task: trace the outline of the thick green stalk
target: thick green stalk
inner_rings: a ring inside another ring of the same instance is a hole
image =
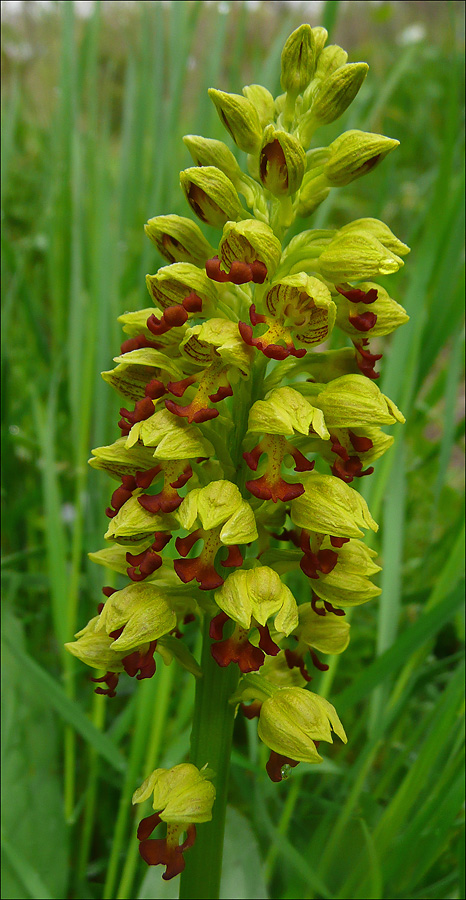
[[[228,702],[237,685],[239,674],[237,666],[219,667],[210,654],[211,640],[209,636],[210,619],[206,616],[204,626],[202,658],[201,663],[204,676],[197,681],[190,761],[200,768],[206,764],[215,772],[216,799],[213,807],[212,820],[198,827],[195,845],[186,853],[186,867],[181,877],[180,892],[179,896],[185,900],[200,898],[204,900],[215,900],[219,895],[230,760],[235,708]]]
[[[210,618],[206,616],[204,622],[201,667],[204,675],[197,682],[192,733],[190,761],[199,768],[207,764],[215,773],[216,799],[213,808],[212,820],[198,828],[195,845],[186,853],[186,867],[181,877],[180,896],[184,900],[195,898],[214,900],[219,897],[228,784],[235,707],[228,702],[239,681],[239,671],[236,665],[220,668],[211,655]],[[254,361],[250,378],[240,399],[235,420],[237,424],[232,456],[237,472],[237,482],[241,488],[245,480],[242,456],[242,442],[246,432],[250,407],[260,397],[267,366],[267,359],[259,353]]]

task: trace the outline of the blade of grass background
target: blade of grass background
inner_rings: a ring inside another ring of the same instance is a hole
[[[229,85],[228,90],[234,92],[239,92],[242,78],[241,65],[245,49],[247,45],[247,35],[249,18],[247,4],[243,0],[231,6],[230,19],[234,9],[236,13],[236,28],[233,48],[231,54],[228,76]],[[209,86],[220,87],[217,74],[218,70],[218,64],[215,70],[215,75]],[[211,133],[204,131],[205,134]]]
[[[67,590],[67,571],[68,545],[61,512],[62,501],[57,469],[56,452],[56,434],[58,378],[58,368],[53,375],[47,405],[44,410],[35,389],[35,385],[31,385],[31,404],[43,462],[41,472],[46,529],[45,538],[49,571],[53,622],[56,639],[59,645],[59,651],[63,659],[65,655],[63,644],[67,639],[67,609],[64,600]]]
[[[34,900],[53,900],[51,893],[47,889],[40,876],[34,868],[15,847],[6,836],[2,834],[2,849],[5,853],[9,862],[14,870],[17,877],[24,888]]]
[[[55,352],[60,352],[65,335],[65,323],[70,287],[70,257],[72,212],[71,195],[71,171],[72,143],[76,126],[75,90],[76,76],[76,53],[74,4],[71,0],[63,6],[60,72],[58,95],[59,100],[52,132],[53,137],[50,170],[51,200],[48,225],[49,251],[47,256],[49,285],[52,307],[52,341]]]
[[[398,747],[398,752],[392,756],[384,771],[380,776],[377,785],[373,787],[372,792],[374,799],[379,800],[390,794],[391,786],[397,783],[400,779],[400,773],[409,763],[409,759],[417,752],[424,724],[422,719],[412,726],[408,735],[404,735],[402,745]],[[441,660],[437,663],[423,666],[418,676],[410,680],[407,690],[412,693],[427,681],[431,683],[438,674],[453,664],[462,660],[462,651],[446,660]],[[395,744],[397,741],[396,732],[393,737]],[[399,724],[404,727],[404,721]]]
[[[464,576],[464,552],[465,528],[463,523],[462,530],[458,535],[445,564],[439,574],[437,581],[424,609],[423,617],[439,615],[440,606],[444,604],[447,592],[451,591],[448,596],[461,596],[463,589],[461,581]],[[420,664],[425,654],[425,649],[419,648],[407,660],[397,680],[393,694],[394,703],[402,693],[411,674]]]
[[[451,874],[442,879],[438,880],[434,882],[424,889],[421,893],[417,893],[413,895],[412,900],[433,900],[438,900],[439,897],[449,897],[451,892],[454,888],[456,878],[455,873],[451,873]]]
[[[304,880],[304,884],[311,886],[318,894],[322,898],[331,898],[332,895],[323,880],[320,874],[314,871],[309,865],[307,861],[295,848],[292,842],[284,834],[280,834],[271,819],[262,797],[259,794],[259,812],[269,838],[277,848],[279,853],[286,861],[287,866],[294,868]]]
[[[357,820],[362,832],[366,849],[367,851],[366,856],[368,873],[369,878],[366,879],[367,888],[364,896],[364,900],[379,900],[383,897],[384,889],[384,883],[380,859],[371,833],[364,819]],[[354,895],[356,900],[358,896],[359,891]],[[346,893],[341,896],[346,898]]]
[[[395,458],[390,481],[390,488],[385,499],[383,520],[384,524],[381,553],[383,565],[380,582],[382,591],[378,613],[378,625],[376,647],[376,653],[379,657],[396,641],[402,598],[402,569],[404,553],[404,523],[406,512],[406,487],[405,454],[403,437],[399,437],[394,453]],[[377,728],[386,703],[388,687],[387,683],[382,683],[372,695],[369,719],[369,734]]]
[[[437,512],[440,495],[445,482],[448,466],[455,441],[456,424],[455,419],[456,408],[461,386],[461,381],[463,370],[464,346],[464,332],[459,330],[453,340],[453,344],[449,358],[448,372],[446,381],[444,397],[444,409],[443,413],[444,427],[438,459],[438,471],[434,489],[434,520]]]
[[[402,832],[403,821],[409,820],[410,811],[424,788],[430,781],[429,776],[437,771],[437,760],[444,747],[438,739],[438,733],[450,733],[458,714],[461,702],[464,667],[460,667],[452,677],[451,681],[437,705],[435,712],[435,722],[418,755],[386,809],[374,830],[373,837],[380,859],[384,859],[393,843]],[[342,890],[341,897],[352,896],[355,884],[358,883],[360,891],[363,885],[367,885],[367,880],[357,866]]]
[[[460,754],[456,761],[456,767],[450,764],[441,774],[434,786],[433,795],[425,805],[412,819],[408,827],[403,834],[403,841],[399,841],[395,853],[391,853],[390,874],[392,879],[400,879],[400,886],[412,892],[412,884],[409,884],[409,869],[414,870],[419,883],[443,851],[442,837],[446,838],[461,810],[461,799],[464,795],[464,760]],[[423,853],[420,859],[417,844],[421,844]],[[432,832],[435,832],[436,840],[432,840]],[[413,853],[414,848],[417,852]]]
[[[1,189],[3,198],[3,192],[8,180],[10,162],[15,149],[15,140],[19,117],[21,98],[21,92],[19,79],[15,76],[8,99],[2,106],[1,116],[2,126],[2,150],[0,162]]]
[[[211,37],[209,52],[203,71],[198,101],[195,112],[195,117],[193,126],[195,133],[212,136],[218,139],[224,140],[225,130],[221,124],[216,110],[208,94],[208,89],[214,87],[221,90],[229,90],[239,92],[239,85],[234,85],[231,68],[229,72],[221,71],[225,63],[225,45],[227,34],[231,42],[232,16],[233,3],[227,11],[222,11],[218,5],[211,10],[208,25]],[[241,19],[244,23],[244,3],[242,2],[234,5],[240,8],[238,12]],[[232,52],[231,56],[232,60],[238,60],[238,55]],[[235,39],[238,40],[238,32]]]
[[[275,96],[281,93],[280,76],[280,65],[281,55],[284,44],[292,29],[289,21],[286,21],[281,28],[272,44],[270,49],[261,64],[261,72],[260,83],[264,86]]]
[[[94,335],[86,333],[84,326],[89,324],[88,318],[82,315],[83,286],[82,279],[83,254],[82,247],[82,173],[81,150],[78,132],[74,130],[71,136],[71,169],[70,173],[71,213],[71,245],[68,347],[68,359],[69,363],[68,380],[73,441],[76,452],[74,463],[76,470],[73,534],[71,544],[71,564],[67,593],[61,602],[67,603],[67,637],[71,637],[77,630],[78,595],[82,553],[83,515],[83,496],[86,477],[83,465],[82,453],[88,437],[85,407],[87,397],[85,363],[82,357],[88,349],[94,346]],[[74,816],[75,796],[76,750],[75,734],[72,729],[65,729],[65,813],[68,821],[72,821]],[[69,697],[75,697],[74,667],[72,658],[68,654],[65,658],[65,677]]]
[[[381,723],[381,730],[368,740],[362,753],[356,761],[352,761],[346,773],[346,779],[339,782],[342,789],[339,793],[348,793],[339,804],[339,810],[337,816],[332,813],[325,816],[314,836],[308,858],[320,862],[319,872],[323,875],[327,872],[336,873],[340,864],[341,842],[351,819],[355,814],[363,796],[366,785],[370,786],[372,797],[374,790],[374,781],[378,776],[378,765],[374,772],[374,762],[383,747],[381,740],[384,733],[390,734],[393,724],[401,722],[404,709],[411,742],[410,753],[416,755],[426,728],[435,727],[437,712],[436,706],[427,717],[421,719],[416,729],[412,731],[412,716],[408,703],[416,685],[412,681],[410,686],[394,707],[388,708],[385,718]],[[395,793],[400,783],[400,779],[395,768],[393,778],[393,788],[387,787],[385,794],[388,798]],[[322,781],[317,789],[317,798],[326,785]],[[353,893],[345,893],[345,888],[339,892],[339,896],[353,896]],[[339,756],[345,756],[349,751],[350,743]],[[357,734],[351,733],[352,742],[357,739]],[[337,708],[341,712],[341,705],[337,699]],[[431,832],[431,838],[435,841],[435,832]],[[355,896],[366,897],[364,892]],[[390,877],[389,867],[387,877]]]
[[[149,159],[145,195],[145,206],[143,210],[143,222],[160,212],[160,201],[163,173],[165,168],[164,155],[164,149],[165,93],[164,67],[166,63],[166,56],[162,18],[163,10],[160,4],[151,4],[148,28],[151,48],[151,59],[150,86],[151,102],[147,111],[146,131],[149,147]],[[154,253],[154,245],[144,236],[141,246],[141,253],[140,278],[144,277],[146,273],[154,271],[151,265]]]
[[[426,328],[419,360],[418,388],[431,369],[433,360],[437,358],[439,352],[451,336],[456,336],[456,324],[461,323],[463,308],[464,261],[462,255],[464,228],[464,205],[461,201],[464,196],[464,172],[462,178],[452,171],[450,195],[443,199],[445,210],[444,226],[439,237],[438,254],[434,263],[430,288],[431,304],[431,318]]]
[[[322,19],[322,26],[327,29],[329,35],[327,43],[332,45],[332,36],[337,22],[340,4],[339,0],[326,0],[323,10]]]
[[[296,804],[299,798],[302,778],[298,775],[292,783],[284,804],[282,814],[279,822],[277,826],[277,833],[281,835],[286,835],[294,810]],[[267,881],[270,881],[279,854],[279,850],[276,843],[271,843],[265,862],[265,872]]]
[[[48,700],[65,722],[69,723],[83,738],[119,772],[126,772],[126,761],[109,737],[96,729],[76,701],[70,699],[54,678],[27,654],[13,644],[12,649],[16,655],[16,661],[22,668],[24,674],[30,677],[32,682],[36,687]],[[4,639],[10,644],[10,637],[5,634]]]
[[[84,884],[86,877],[96,810],[98,783],[100,768],[100,758],[94,747],[90,746],[87,749],[87,782],[84,791],[84,805],[82,825],[77,856],[77,871],[78,877]],[[94,692],[91,719],[93,725],[98,732],[103,732],[105,722],[106,708],[105,697]]]
[[[380,730],[368,739],[365,749],[348,771],[347,776],[351,786],[337,819],[330,815],[325,817],[314,842],[317,854],[316,858],[320,860],[319,874],[323,877],[338,870],[340,847],[346,829],[356,812],[366,784],[373,782],[374,776],[368,780],[376,758],[382,747],[381,740],[384,732],[391,728],[393,723],[399,721],[403,708],[407,708],[407,713],[411,722],[407,705],[411,692],[405,692],[396,705],[388,708],[384,719],[380,721]],[[364,858],[357,864],[357,852],[351,870],[357,865],[357,875],[351,874],[339,892],[338,897],[365,897],[368,887],[365,878],[367,860]],[[427,759],[431,758],[430,746],[425,750],[423,741],[425,732],[430,730],[430,734],[436,734],[436,724],[442,712],[439,706],[443,701],[443,695],[440,695],[437,704],[431,711],[428,717],[424,717],[419,724],[417,731],[417,743],[422,747],[422,751]],[[386,855],[386,848],[380,848],[376,842],[375,846],[379,859],[384,859]],[[399,778],[393,785],[393,790],[388,792],[388,796],[395,796],[400,786]],[[390,865],[384,867],[386,879],[390,879]],[[337,700],[337,707],[340,711],[342,704]],[[427,782],[421,782],[419,789],[423,788]],[[397,823],[401,834],[401,823]],[[374,835],[376,826],[375,820],[373,830]],[[407,775],[412,770],[409,766]]]
[[[70,321],[70,343],[75,349],[77,368],[70,371],[70,383],[75,385],[75,420],[78,432],[75,442],[76,453],[75,462],[77,472],[75,505],[76,515],[73,534],[72,581],[71,586],[70,631],[74,627],[79,596],[80,571],[85,543],[86,492],[89,481],[89,471],[86,463],[92,424],[92,397],[95,379],[96,317],[98,304],[90,302],[89,290],[81,283],[80,288],[72,297],[76,310],[76,319],[80,318],[83,328],[81,335]],[[86,266],[88,273],[93,256],[91,248],[97,235],[92,233],[94,225],[93,218],[94,206],[102,192],[99,176],[99,144],[105,158],[105,134],[99,134],[99,91],[94,89],[99,79],[98,63],[100,46],[101,12],[100,0],[95,1],[91,17],[85,22],[81,49],[79,73],[79,107],[86,110],[86,130],[79,132],[77,163],[81,155],[84,161],[85,179],[82,170],[79,181],[91,200],[90,207],[85,208],[79,240],[74,241],[72,263],[77,256],[76,267]],[[90,744],[87,748],[87,781],[84,791],[84,806],[77,858],[78,877],[84,882],[94,825],[100,756]],[[97,731],[103,732],[106,709],[104,698],[93,693],[91,720]],[[83,204],[75,185],[78,180],[75,175],[73,195],[76,219]]]
[[[416,622],[399,635],[396,642],[357,676],[352,683],[335,697],[335,702],[340,711],[350,707],[363,698],[390,674],[394,674],[409,659],[413,658],[419,647],[426,644],[447,621],[451,620],[461,605],[463,595],[460,584],[457,589],[442,598],[438,604],[423,613]],[[391,705],[397,702],[401,693],[397,686],[390,701]],[[414,667],[410,667],[410,673]]]

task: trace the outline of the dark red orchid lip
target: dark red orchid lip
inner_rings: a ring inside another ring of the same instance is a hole
[[[267,269],[264,263],[258,260],[249,263],[239,260],[234,260],[231,264],[229,271],[225,272],[221,267],[221,261],[217,255],[212,258],[207,260],[205,266],[207,275],[210,279],[220,283],[225,283],[230,282],[234,284],[239,285],[251,282],[261,284],[267,279]]]

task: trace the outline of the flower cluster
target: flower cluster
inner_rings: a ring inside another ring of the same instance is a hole
[[[370,172],[398,143],[395,139],[355,130],[345,132],[328,146],[308,149],[316,129],[339,118],[356,95],[368,71],[365,63],[348,63],[344,49],[326,45],[326,30],[303,25],[288,38],[282,54],[281,95],[275,98],[261,85],[248,85],[240,95],[208,91],[221,120],[238,149],[247,155],[247,174],[224,142],[190,134],[184,139],[195,164],[179,176],[187,202],[200,221],[220,230],[216,249],[191,219],[175,215],[156,216],[144,228],[167,264],[145,279],[152,306],[119,317],[126,336],[112,370],[102,375],[123,398],[116,442],[94,450],[90,465],[106,471],[117,483],[106,512],[109,520],[105,548],[90,555],[94,561],[128,580],[119,591],[106,586],[96,615],[66,648],[86,664],[103,672],[96,691],[113,696],[121,673],[140,679],[154,675],[157,653],[167,665],[174,658],[197,677],[202,673],[183,638],[184,626],[195,619],[209,618],[212,657],[220,667],[237,666],[241,677],[232,701],[249,717],[258,716],[258,736],[271,751],[267,770],[273,781],[281,780],[285,766],[320,762],[319,742],[347,738],[333,705],[309,690],[312,668],[327,669],[319,654],[341,654],[350,642],[345,610],[377,596],[375,553],[361,541],[365,529],[378,530],[365,502],[351,483],[373,472],[373,464],[394,442],[384,427],[405,419],[377,386],[375,364],[382,357],[368,343],[395,330],[408,319],[404,310],[374,279],[397,272],[408,249],[380,220],[358,219],[337,230],[307,228],[287,241],[286,234],[297,218],[306,220],[332,191]],[[205,773],[186,763],[168,771],[158,768],[135,794],[136,803],[154,793],[154,814],[139,824],[141,854],[149,864],[164,863],[168,879],[184,868],[182,853],[195,839],[195,823],[209,820],[215,792]],[[346,334],[349,345],[339,350],[325,349],[334,327]],[[295,597],[285,582],[288,572],[302,572],[302,596]],[[148,839],[161,820],[168,822],[167,839]]]

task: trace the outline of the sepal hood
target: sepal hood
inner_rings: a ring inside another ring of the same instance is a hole
[[[298,611],[295,599],[287,586],[283,584],[277,573],[267,566],[261,566],[246,571],[239,570],[229,575],[225,582],[215,595],[215,600],[217,604],[229,617],[246,629],[250,628],[252,619],[264,626],[269,618],[274,617],[274,626],[277,632],[288,634],[293,631],[298,622]]]

